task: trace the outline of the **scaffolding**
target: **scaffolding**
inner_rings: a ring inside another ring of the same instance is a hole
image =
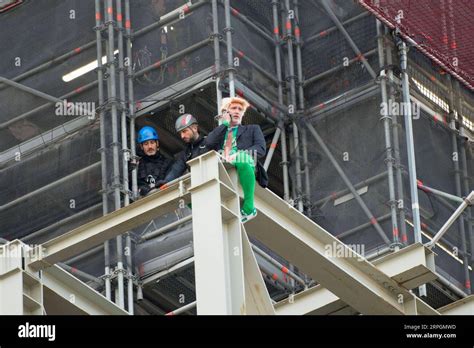
[[[22,295],[38,315],[46,300],[51,313],[57,313],[57,303],[77,278],[87,283],[79,305],[70,307],[71,312],[129,314],[257,314],[435,314],[462,311],[471,306],[474,254],[471,181],[474,170],[474,96],[470,88],[469,69],[463,60],[459,72],[411,35],[420,26],[405,8],[406,26],[382,17],[394,9],[387,3],[358,2],[278,0],[229,0],[163,1],[97,0],[79,5],[67,0],[49,9],[31,1],[20,5],[14,11],[3,13],[5,29],[28,18],[34,12],[66,23],[64,39],[42,27],[31,49],[43,46],[49,48],[33,58],[20,41],[6,52],[0,68],[0,163],[2,190],[0,217],[4,248],[25,248],[25,242],[49,251],[31,264],[31,269],[5,265],[6,273],[23,277],[23,285],[45,290],[49,297]],[[162,154],[171,158],[184,147],[174,132],[174,120],[182,113],[194,114],[204,135],[212,130],[221,100],[226,96],[244,96],[251,104],[243,122],[261,125],[268,146],[264,165],[270,176],[269,190],[257,189],[256,202],[261,217],[245,226],[237,222],[240,191],[233,172],[210,153],[190,162],[191,173],[174,182],[168,189],[141,200],[138,195],[136,165],[141,155],[135,139],[136,131],[147,124],[159,129]],[[364,261],[360,264],[331,259],[322,253],[325,245],[349,250],[348,245],[359,247]],[[93,61],[90,71],[67,82],[66,74]],[[382,278],[405,299],[401,307],[391,293],[379,287]],[[57,104],[73,105],[72,116],[57,115]],[[453,40],[455,21],[449,20],[443,30]],[[221,214],[223,219],[211,219],[207,211],[211,204]],[[230,257],[229,243],[238,248],[239,258]],[[101,293],[106,300],[94,307],[94,294]],[[68,18],[59,18],[60,9],[73,9]],[[201,177],[204,167],[215,175],[214,179]],[[197,234],[204,229],[209,230],[208,240]],[[42,280],[36,276],[39,270],[50,277]],[[254,294],[252,286],[258,287],[265,295]],[[87,111],[87,103],[94,103],[93,113]],[[228,261],[216,263],[224,252]],[[138,206],[142,216],[131,217]],[[108,231],[101,224],[115,224]],[[192,211],[185,205],[193,200]],[[343,276],[334,269],[345,269]]]

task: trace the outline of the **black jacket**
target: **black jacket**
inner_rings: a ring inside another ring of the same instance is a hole
[[[239,125],[237,132],[237,149],[240,150],[255,151],[257,156],[256,173],[257,182],[264,188],[268,186],[268,176],[262,164],[258,160],[264,157],[266,153],[266,144],[264,136],[259,125]],[[220,151],[224,144],[227,126],[223,125],[220,125],[208,134],[206,141],[206,147],[210,150]]]
[[[167,182],[171,181],[183,175],[188,168],[186,162],[205,153],[209,151],[205,144],[206,137],[202,137],[201,135],[195,142],[187,144],[185,150],[178,154],[177,158],[164,180]]]
[[[148,176],[152,174],[154,181],[163,180],[173,164],[173,160],[166,158],[159,152],[153,156],[148,156],[143,154],[143,152],[138,164],[137,175],[137,182],[139,189],[149,184]]]
[[[266,143],[262,131],[258,125],[239,125],[237,133],[237,148],[240,150],[255,151],[258,159],[264,157],[266,153]],[[225,125],[220,125],[208,134],[206,141],[206,146],[211,150],[218,151],[222,149],[225,139],[224,140],[227,128]]]

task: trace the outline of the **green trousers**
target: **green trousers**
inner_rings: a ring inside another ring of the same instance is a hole
[[[235,166],[238,174],[239,179],[244,195],[244,200],[243,204],[242,209],[244,213],[249,214],[253,212],[254,208],[254,198],[256,178],[255,177],[255,162],[253,158],[247,153],[242,151],[237,151],[237,155],[231,164]]]

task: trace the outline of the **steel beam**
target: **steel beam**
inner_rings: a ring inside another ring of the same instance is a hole
[[[55,302],[63,303],[64,299],[86,314],[97,315],[127,315],[128,313],[112,302],[108,300],[98,292],[66,271],[55,265],[53,266],[43,270],[41,279],[44,287],[57,296],[53,296],[49,295],[45,298],[44,305],[46,309],[49,307],[58,307]],[[46,314],[70,314],[70,312],[50,313]]]
[[[90,287],[60,267],[55,265],[40,273],[28,266],[38,249],[34,249],[18,240],[15,240],[1,247],[0,254],[0,314],[26,314],[31,315],[54,314],[97,314],[101,315],[120,314],[128,314]]]
[[[237,183],[237,178],[229,176],[226,169],[216,153],[211,151],[188,162],[191,169],[191,186],[189,190],[192,194],[194,263],[196,284],[197,314],[273,314],[273,308],[249,241],[240,220],[240,206],[239,197],[236,191]],[[211,282],[213,290],[208,289]]]
[[[256,187],[255,204],[259,212],[258,216],[246,224],[247,231],[255,238],[296,266],[303,272],[329,290],[359,312],[365,314],[403,314],[416,313],[418,302],[411,293],[373,265],[311,220],[286,203],[269,190]],[[327,255],[328,248],[334,252],[338,250],[345,256],[341,257],[332,257]]]
[[[185,176],[169,184],[169,189],[160,191],[155,193],[114,212],[81,226],[69,232],[42,244],[43,249],[38,252],[35,259],[31,261],[31,266],[36,269],[43,269],[55,263],[63,261],[80,253],[88,250],[139,225],[147,222],[159,215],[174,211],[178,205],[178,200],[183,198],[186,203],[189,202],[189,193],[183,192],[179,188],[181,180],[185,186],[189,183],[189,176]]]
[[[242,253],[242,234],[239,221],[239,204],[238,197],[232,187],[233,186],[224,169],[217,156],[209,153],[188,162],[191,169],[191,183],[190,192],[192,192],[193,236],[197,307],[197,314],[245,314],[245,294]],[[212,284],[213,291],[209,291],[209,284]]]
[[[23,270],[23,264],[24,256],[30,249],[19,240],[15,240],[4,245],[0,246],[0,315],[39,315],[43,314],[43,305],[42,301],[43,297],[41,283],[37,275],[32,275]]]
[[[398,283],[407,289],[412,289],[420,285],[424,284],[437,278],[437,276],[434,272],[434,255],[429,249],[418,243],[395,252],[378,259],[372,262],[377,268],[385,273]],[[279,302],[275,306],[276,314],[281,315],[327,315],[335,313],[349,306],[331,292],[320,285],[318,285]]]
[[[471,296],[466,297],[455,302],[449,304],[438,309],[443,315],[474,315],[474,295],[469,295]]]
[[[269,294],[261,273],[254,253],[246,232],[244,226],[242,225],[242,249],[244,270],[245,286],[246,314],[256,315],[257,314],[276,314]]]
[[[372,262],[378,269],[382,271],[394,280],[400,285],[407,289],[413,289],[436,279],[438,277],[435,273],[435,263],[434,259],[435,255],[431,250],[420,243],[415,243],[400,250],[394,253],[389,254]]]

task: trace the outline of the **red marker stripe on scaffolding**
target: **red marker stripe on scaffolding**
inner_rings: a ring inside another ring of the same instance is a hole
[[[291,25],[291,21],[287,21],[286,24],[286,28],[287,30],[291,30],[292,26]]]
[[[243,56],[244,58],[244,52],[239,50],[237,53],[238,56],[242,58]]]
[[[279,28],[277,27],[275,27],[273,31],[274,33],[274,34],[278,35],[279,33]]]
[[[276,149],[275,148],[277,147],[277,143],[272,143],[270,144],[270,148]]]
[[[158,68],[159,67],[161,66],[161,61],[158,61],[154,63],[153,66]]]
[[[188,5],[184,5],[183,8],[183,12],[185,13],[189,12],[190,9]]]
[[[421,190],[426,192],[430,192],[430,190],[426,187],[424,185],[422,181],[421,180],[417,180],[417,185]]]
[[[108,7],[107,9],[107,13],[110,14],[114,13],[113,12],[113,11],[112,7]]]
[[[231,14],[235,16],[239,15],[239,11],[233,8],[231,10]]]
[[[126,20],[125,25],[125,26],[127,29],[131,28],[131,21],[130,20]]]
[[[98,12],[96,12],[95,15],[95,19],[97,20],[101,20],[101,14]]]
[[[79,47],[77,49],[76,47],[73,51],[77,54],[80,53],[82,49]]]
[[[80,93],[83,89],[83,87],[82,86],[77,88],[73,91],[76,93]]]
[[[122,14],[117,14],[117,20],[118,22],[122,22]]]
[[[468,280],[466,280],[465,285],[466,288],[469,289],[471,288],[471,282]]]
[[[370,220],[370,222],[372,225],[376,225],[377,223],[377,221],[373,216]]]
[[[301,34],[300,30],[299,26],[298,28],[297,26],[295,29],[295,35],[296,37],[300,37],[300,32]]]
[[[393,236],[398,238],[399,234],[398,228],[394,227],[396,228],[393,228]]]
[[[159,187],[160,190],[164,190],[168,188],[169,186],[166,184],[164,184]]]
[[[288,269],[287,267],[283,266],[281,269],[281,271],[285,274],[287,274],[289,270]]]
[[[274,273],[273,272],[272,278],[273,280],[277,280],[278,279],[278,275]]]
[[[328,33],[325,29],[323,32],[322,30],[319,34],[320,37],[323,37],[327,35]]]
[[[405,234],[403,235],[402,236],[402,241],[403,243],[407,243],[407,235]]]

